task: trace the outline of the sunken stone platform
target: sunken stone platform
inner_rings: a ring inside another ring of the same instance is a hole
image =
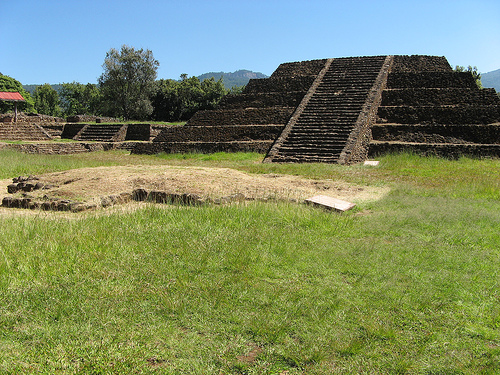
[[[164,128],[151,143],[136,144],[133,153],[243,151],[266,152],[265,162],[321,162],[350,164],[364,161],[370,155],[404,150],[453,157],[460,155],[500,156],[500,100],[493,89],[480,90],[470,73],[454,72],[444,56],[379,56],[326,59],[281,64],[269,78],[251,80],[241,95],[226,96],[216,110],[198,112],[182,127]]]

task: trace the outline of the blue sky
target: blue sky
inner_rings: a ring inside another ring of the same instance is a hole
[[[0,0],[0,39],[2,50],[0,56],[0,72],[16,79],[25,84],[61,83],[66,82],[96,83],[102,72],[102,66],[107,51],[112,48],[118,49],[124,44],[138,48],[150,49],[160,63],[158,78],[178,78],[183,73],[193,76],[212,71],[231,72],[240,69],[248,69],[270,75],[280,63],[334,57],[397,54],[421,54],[446,56],[451,65],[476,66],[483,73],[500,69],[500,0],[424,0],[416,1],[394,0],[247,0],[167,0],[163,1],[137,0]]]

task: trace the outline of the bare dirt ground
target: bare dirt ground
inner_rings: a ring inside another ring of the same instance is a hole
[[[119,166],[76,169],[36,176],[41,183],[50,188],[24,193],[35,199],[64,199],[83,202],[99,202],[102,197],[127,193],[140,188],[148,190],[162,191],[172,194],[194,194],[203,199],[215,200],[230,196],[238,195],[244,200],[285,200],[299,202],[316,195],[325,195],[356,203],[380,199],[388,192],[388,188],[359,186],[331,180],[312,180],[295,176],[266,174],[254,175],[227,168],[182,167],[172,166]],[[0,198],[13,195],[7,193],[7,186],[13,182],[9,179],[0,181]],[[0,207],[0,214],[15,211],[31,211],[27,210]],[[23,195],[18,192],[16,196]]]

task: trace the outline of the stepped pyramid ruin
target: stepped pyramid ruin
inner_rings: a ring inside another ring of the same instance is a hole
[[[266,153],[265,162],[320,162],[350,164],[364,161],[370,155],[394,151],[411,150],[415,152],[453,157],[460,155],[500,157],[500,101],[494,89],[478,89],[471,72],[454,72],[444,56],[380,56],[325,59],[281,64],[270,78],[250,80],[242,94],[225,96],[217,110],[199,111],[184,126],[165,128],[150,144],[137,144],[134,153],[183,152],[250,151]]]

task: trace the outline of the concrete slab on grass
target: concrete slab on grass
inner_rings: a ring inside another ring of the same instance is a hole
[[[352,209],[356,205],[353,203],[345,201],[335,198],[327,196],[322,195],[318,195],[311,198],[306,199],[305,202],[311,204],[323,207],[327,209],[342,212]]]

